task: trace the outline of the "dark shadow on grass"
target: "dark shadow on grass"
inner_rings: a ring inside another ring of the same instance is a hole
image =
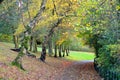
[[[16,52],[20,52],[20,48],[18,49],[9,49]]]

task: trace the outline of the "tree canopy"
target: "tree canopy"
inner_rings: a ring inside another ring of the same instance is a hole
[[[25,54],[29,54],[29,47],[31,52],[32,50],[37,53],[37,43],[40,43],[42,48],[41,57],[40,55],[40,60],[45,61],[46,55],[46,48],[49,48],[49,55],[52,55],[53,51],[52,50],[54,47],[54,56],[57,57],[57,49],[59,49],[59,57],[61,57],[61,52],[65,52],[66,51],[67,56],[69,52],[69,49],[72,49],[75,42],[81,42],[81,43],[80,47],[82,44],[88,45],[88,44],[95,49],[96,58],[95,59],[97,62],[99,67],[110,69],[107,67],[112,66],[117,72],[119,68],[120,67],[119,62],[120,57],[118,57],[120,49],[120,34],[120,1],[118,0],[4,0],[0,0],[0,31],[0,36],[4,36],[3,37],[7,35],[11,36],[12,35],[14,40],[15,46],[16,46],[20,45],[18,43],[22,44],[21,45],[21,50],[14,62],[19,61],[18,59],[22,57],[24,53]],[[26,49],[26,52],[24,52],[24,49]],[[79,41],[74,41],[77,40]]]

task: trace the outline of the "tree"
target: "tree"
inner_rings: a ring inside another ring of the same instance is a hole
[[[98,65],[96,66],[102,68],[104,73],[107,70],[111,70],[117,72],[119,68],[118,61],[116,60],[119,60],[119,57],[115,57],[119,55],[119,39],[120,39],[118,34],[119,34],[119,17],[118,15],[119,9],[117,8],[119,3],[115,0],[107,0],[101,1],[99,2],[95,0],[93,3],[95,2],[96,4],[91,7],[86,7],[86,11],[82,11],[86,14],[87,14],[82,20],[80,24],[79,22],[79,29],[80,27],[79,33],[81,33],[77,36],[82,37],[84,37],[85,42],[88,44],[92,45],[95,49],[96,56],[95,60],[96,60]],[[89,2],[88,0],[87,4]],[[101,74],[102,76],[102,73]]]
[[[26,29],[25,33],[24,31],[24,36],[21,46],[21,51],[20,52],[12,63],[14,65],[15,65],[24,70],[24,68],[23,68],[21,63],[21,59],[24,55],[28,53],[28,45],[29,35],[28,35],[31,31],[31,29],[35,27],[35,25],[38,21],[39,20],[41,19],[42,12],[44,11],[46,3],[46,0],[42,0],[40,9],[38,13],[36,15],[30,22],[27,26]],[[24,53],[24,51],[25,51],[25,52]]]
[[[56,2],[54,0],[52,0],[53,1],[53,13],[52,13],[53,16],[57,16],[59,18],[53,24],[50,30],[49,30],[48,35],[47,35],[44,37],[44,40],[42,45],[42,53],[41,53],[41,57],[40,58],[42,61],[45,61],[45,56],[46,56],[46,45],[47,45],[47,43],[51,35],[53,35],[54,31],[55,28],[58,27],[58,26],[62,21],[64,19],[64,17],[66,17],[68,13],[70,13],[70,12],[73,13],[72,10],[69,9],[71,6],[70,4],[71,3],[71,1],[68,2],[68,1],[64,1],[62,2],[61,1],[59,2],[59,1],[56,1]],[[63,6],[60,7],[60,5],[57,6],[56,4],[61,4],[64,5],[64,7],[66,6],[66,8],[63,8]],[[63,3],[63,2],[65,2]],[[61,8],[61,9],[60,9]],[[62,10],[63,9],[63,10]]]

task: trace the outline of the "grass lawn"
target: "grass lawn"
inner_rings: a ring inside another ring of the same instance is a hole
[[[70,52],[69,56],[64,57],[66,58],[66,59],[78,61],[83,60],[93,60],[95,56],[95,54],[91,52],[84,52],[74,51],[70,51]]]

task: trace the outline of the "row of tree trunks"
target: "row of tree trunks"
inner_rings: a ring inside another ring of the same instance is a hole
[[[64,57],[66,53],[66,56],[69,56],[69,47],[63,46],[65,45],[61,45],[59,46],[55,45],[55,49],[53,50],[55,50],[54,54],[55,52],[54,57],[58,57],[58,55],[56,54],[59,54],[59,57]],[[57,52],[58,52],[59,53],[57,53]]]

